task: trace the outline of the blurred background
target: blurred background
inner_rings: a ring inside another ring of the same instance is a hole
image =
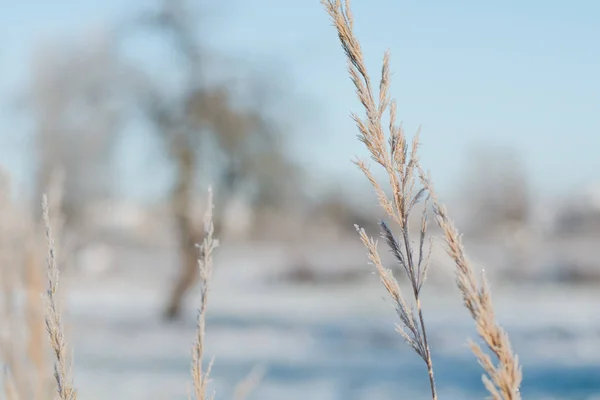
[[[81,398],[150,399],[185,398],[189,387],[189,364],[199,298],[195,243],[202,242],[202,219],[209,185],[214,189],[216,234],[220,240],[208,314],[207,354],[215,357],[212,386],[218,398],[235,398],[236,385],[253,370],[262,376],[249,399],[304,399],[429,398],[426,369],[394,331],[396,316],[366,258],[353,224],[377,237],[380,212],[373,189],[350,159],[367,157],[349,112],[360,111],[337,37],[320,2],[267,0],[215,2],[204,0],[24,1],[3,5],[0,15],[0,217],[0,248],[2,288],[2,357],[24,398],[45,398],[51,373],[38,301],[44,284],[44,245],[40,223],[42,193],[48,193],[55,207],[68,342],[75,349],[74,375]],[[600,399],[600,157],[600,94],[598,38],[600,5],[592,1],[504,3],[354,1],[356,28],[373,75],[378,74],[384,50],[392,49],[393,95],[398,99],[398,115],[410,136],[421,129],[421,158],[462,233],[473,264],[491,280],[498,315],[524,365],[523,397],[534,399]],[[454,286],[453,267],[438,239],[424,296],[440,396],[447,399],[483,398],[481,371],[465,342],[477,334]],[[394,260],[382,249],[391,268]]]

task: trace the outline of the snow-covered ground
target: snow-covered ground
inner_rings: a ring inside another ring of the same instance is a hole
[[[383,299],[384,293],[375,275],[351,282],[304,285],[281,282],[273,278],[294,263],[323,260],[315,269],[334,269],[344,264],[368,271],[362,248],[355,243],[349,245],[294,248],[272,248],[268,246],[223,246],[217,256],[208,316],[207,354],[215,357],[212,386],[218,399],[231,398],[233,387],[255,366],[266,366],[266,376],[249,399],[428,399],[428,382],[424,364],[403,343],[394,330],[396,319],[392,308]],[[198,292],[189,294],[183,320],[169,324],[162,321],[160,315],[166,295],[165,288],[173,273],[174,253],[163,250],[142,251],[122,248],[109,257],[114,269],[90,268],[94,273],[79,274],[65,281],[64,290],[69,291],[68,304],[69,342],[75,347],[75,378],[82,399],[186,399],[189,384],[190,349],[195,330],[195,308],[199,305]],[[600,399],[600,287],[547,284],[511,284],[492,281],[497,315],[507,330],[524,366],[523,397],[527,399]],[[480,399],[486,396],[481,383],[481,370],[466,347],[467,337],[475,338],[474,327],[451,284],[444,284],[445,272],[433,272],[431,282],[424,290],[424,307],[433,353],[439,392],[442,399]]]

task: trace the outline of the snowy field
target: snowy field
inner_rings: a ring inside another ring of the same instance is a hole
[[[219,248],[209,308],[207,335],[207,357],[215,356],[212,387],[218,399],[232,398],[233,387],[255,366],[266,367],[266,376],[249,399],[390,399],[395,398],[428,399],[428,384],[425,366],[393,330],[396,320],[392,307],[382,299],[384,293],[375,276],[343,283],[302,284],[281,282],[275,278],[297,254],[309,254],[304,259],[324,260],[320,268],[332,268],[347,263],[369,272],[360,246],[314,250],[285,250],[254,246]],[[75,379],[82,399],[185,399],[190,382],[189,373],[190,351],[195,331],[195,309],[199,303],[197,290],[189,295],[182,321],[167,324],[159,317],[166,295],[164,284],[172,279],[173,252],[164,251],[141,251],[120,249],[109,260],[114,269],[76,275],[62,286],[69,294],[68,335],[75,348]],[[497,284],[492,280],[497,315],[507,329],[524,368],[523,397],[527,399],[600,399],[600,287],[551,284]],[[426,286],[424,307],[434,359],[440,399],[480,399],[486,396],[481,383],[481,370],[466,347],[467,337],[475,338],[474,327],[450,281],[445,283],[445,273],[432,273],[430,285]]]

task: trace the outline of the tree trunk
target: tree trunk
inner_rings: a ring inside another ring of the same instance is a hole
[[[193,216],[193,207],[194,187],[196,175],[196,156],[189,143],[181,143],[174,148],[174,154],[177,167],[177,182],[172,194],[171,201],[172,210],[176,222],[180,256],[180,272],[172,291],[165,312],[165,318],[174,319],[179,316],[183,299],[185,295],[194,284],[197,279],[199,271],[197,261],[198,257],[196,245],[202,241],[202,231],[195,227]]]

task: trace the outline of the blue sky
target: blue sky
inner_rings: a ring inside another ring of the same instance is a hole
[[[600,52],[598,46],[600,35],[600,3],[593,1],[526,1],[485,2],[470,0],[455,1],[353,0],[357,31],[371,71],[378,74],[382,53],[388,48],[392,51],[393,95],[398,98],[399,116],[410,134],[422,125],[422,159],[443,191],[451,191],[466,168],[469,151],[478,146],[512,147],[520,152],[535,187],[545,193],[554,194],[578,188],[591,181],[600,181]],[[323,184],[332,178],[350,188],[362,183],[361,177],[349,161],[354,155],[365,156],[349,115],[350,110],[360,110],[345,70],[345,62],[335,34],[318,0],[238,0],[211,7],[203,29],[211,45],[245,58],[269,73],[301,101],[290,113],[296,120],[292,145],[294,157],[308,167]],[[94,27],[107,26],[136,12],[151,2],[138,0],[21,1],[9,3],[5,4],[0,19],[0,100],[5,102],[26,84],[32,48],[45,38],[75,37]],[[1,115],[0,151],[1,163],[24,176],[25,124],[8,111]],[[139,179],[145,160],[133,154],[140,138],[133,134],[128,146],[122,149],[123,154],[131,154],[123,167],[122,179],[140,183],[132,189],[137,193],[157,192],[157,179]]]

